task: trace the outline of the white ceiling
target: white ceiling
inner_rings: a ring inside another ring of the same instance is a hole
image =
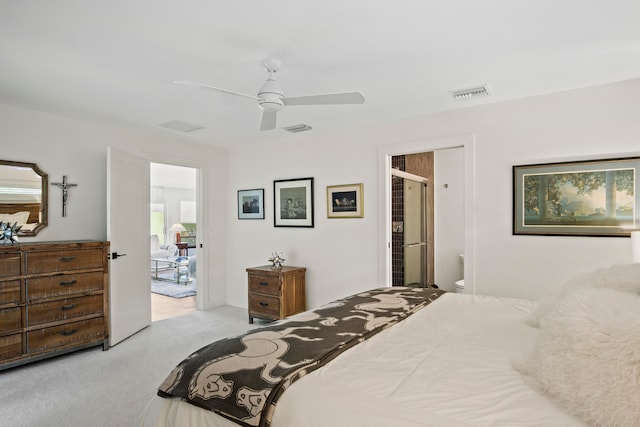
[[[23,0],[0,0],[0,102],[95,121],[140,127],[214,145],[230,146],[290,135],[280,128],[304,122],[314,128],[314,132],[369,124],[475,105],[640,77],[640,0],[404,0],[400,1],[354,0],[225,0]],[[278,129],[258,132],[260,111],[251,99],[173,84],[176,79],[190,80],[255,95],[267,76],[260,64],[265,57],[276,57],[284,63],[276,78],[288,96],[359,90],[367,97],[364,106],[288,106],[278,113]],[[451,99],[449,91],[487,83],[493,93],[489,97],[465,102]],[[205,127],[189,134],[163,128],[159,124],[173,120],[182,120]]]

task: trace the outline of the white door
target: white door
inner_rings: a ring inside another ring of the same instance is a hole
[[[149,185],[149,161],[119,150],[109,147],[107,161],[107,238],[110,242],[111,248],[110,275],[110,345],[114,345],[151,324],[151,309],[150,278],[148,261],[149,257],[149,208],[150,204]]]

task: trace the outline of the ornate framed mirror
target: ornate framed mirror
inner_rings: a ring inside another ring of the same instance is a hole
[[[20,236],[34,236],[47,225],[48,211],[48,176],[34,163],[0,160],[0,222],[23,225],[16,235]]]

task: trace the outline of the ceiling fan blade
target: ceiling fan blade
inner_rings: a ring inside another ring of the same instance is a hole
[[[365,100],[364,95],[360,92],[348,92],[346,93],[339,93],[315,95],[306,96],[288,97],[281,98],[285,105],[324,105],[347,104],[363,104]]]
[[[262,117],[260,125],[260,130],[271,130],[275,128],[276,126],[276,112],[263,111]]]
[[[172,82],[179,85],[202,88],[217,91],[249,98],[253,100],[257,100],[259,99],[255,96],[237,92],[215,87],[208,85],[190,81],[186,80],[176,80]]]

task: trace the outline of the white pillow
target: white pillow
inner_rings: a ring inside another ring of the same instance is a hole
[[[520,360],[514,362],[514,367],[524,375],[527,382],[549,396],[569,412],[581,418],[590,425],[605,426],[640,426],[640,296],[607,288],[587,286],[570,288],[558,303],[556,309],[541,320],[539,337],[531,353]]]
[[[12,224],[16,223],[19,225],[23,225],[27,223],[29,216],[29,211],[23,211],[10,214],[0,214],[0,221],[6,223]]]
[[[538,305],[526,318],[525,322],[531,326],[538,327],[542,319],[547,315],[555,310],[558,303],[570,289],[578,287],[603,287],[633,293],[640,295],[640,263],[633,264],[620,264],[598,270],[588,273],[581,274],[557,288],[556,290],[542,297]]]

